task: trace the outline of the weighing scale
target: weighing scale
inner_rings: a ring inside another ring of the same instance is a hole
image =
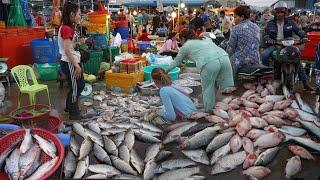
[[[5,82],[9,85],[7,86],[10,86],[10,80],[9,76],[8,67],[6,63],[6,61],[10,58],[0,58],[0,82],[3,83],[1,82]]]

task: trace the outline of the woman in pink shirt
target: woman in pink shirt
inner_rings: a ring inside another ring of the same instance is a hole
[[[164,55],[171,56],[174,58],[178,53],[179,49],[178,42],[175,36],[176,36],[176,33],[175,32],[171,32],[171,34],[170,32],[168,38],[163,45],[160,50],[160,55]]]

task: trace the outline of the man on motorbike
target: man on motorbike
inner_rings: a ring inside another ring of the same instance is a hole
[[[268,65],[268,61],[274,51],[278,50],[278,48],[282,46],[282,40],[293,37],[293,33],[294,33],[300,37],[302,43],[306,41],[306,33],[300,28],[299,28],[295,22],[287,18],[287,4],[281,1],[274,5],[275,13],[275,17],[273,20],[269,21],[265,29],[265,34],[264,39],[268,47],[262,52],[261,57],[262,61],[264,65]],[[309,91],[313,91],[312,87],[307,83],[308,77],[305,70],[300,63],[298,70],[298,75],[299,79],[303,82],[304,88],[305,90]]]

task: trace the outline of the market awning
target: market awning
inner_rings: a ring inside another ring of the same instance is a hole
[[[157,1],[155,0],[127,0],[129,1],[124,1],[126,2],[122,5],[129,6],[157,6]],[[182,2],[186,4],[187,5],[196,6],[203,5],[206,0],[183,0]],[[173,5],[177,5],[179,1],[180,0],[162,0],[163,5],[166,6]]]

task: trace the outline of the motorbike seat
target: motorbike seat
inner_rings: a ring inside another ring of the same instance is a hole
[[[254,75],[258,76],[271,73],[273,72],[273,68],[271,67],[265,66],[261,64],[255,64],[257,65],[244,66],[240,68],[238,72],[240,72],[237,74],[245,76],[256,76]]]

